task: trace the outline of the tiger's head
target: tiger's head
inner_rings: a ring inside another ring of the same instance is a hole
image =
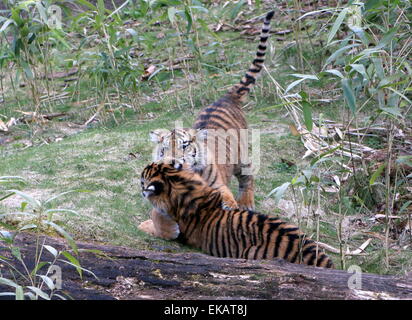
[[[164,129],[158,129],[150,132],[150,140],[156,144],[153,153],[153,161],[165,160],[170,162],[172,159],[181,164],[188,164],[194,171],[199,171],[207,165],[207,149],[206,145],[207,135],[207,129],[195,129],[179,128],[171,131]]]
[[[141,175],[141,187],[143,197],[149,200],[155,208],[161,212],[170,216],[175,220],[177,220],[178,211],[185,206],[189,200],[199,194],[203,195],[207,191],[209,187],[200,176],[192,170],[188,164],[182,164],[175,161],[168,162],[170,163],[162,162],[152,163],[145,168]]]

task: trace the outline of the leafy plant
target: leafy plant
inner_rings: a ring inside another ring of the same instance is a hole
[[[5,199],[13,195],[17,195],[23,199],[21,206],[21,211],[10,213],[0,214],[0,218],[8,216],[21,216],[28,218],[17,230],[12,232],[0,230],[0,241],[5,245],[1,256],[0,254],[0,262],[6,266],[9,272],[8,273],[0,272],[0,285],[11,287],[15,291],[0,292],[0,296],[14,296],[16,300],[23,300],[27,298],[34,300],[39,298],[49,300],[54,298],[67,299],[59,293],[62,288],[60,274],[55,272],[62,271],[56,262],[64,263],[73,266],[81,278],[83,272],[88,272],[95,276],[91,271],[83,268],[80,263],[77,257],[79,250],[73,238],[59,225],[53,221],[54,214],[58,213],[73,214],[78,215],[76,211],[69,209],[52,208],[53,201],[73,191],[65,192],[50,198],[44,201],[40,201],[19,190],[12,189],[6,191],[7,195],[2,197],[0,201]],[[29,230],[36,231],[36,244],[33,264],[25,259],[22,253],[23,249],[16,244],[16,240],[20,232]],[[70,250],[59,250],[45,243],[45,239],[41,237],[44,226],[57,232],[64,237],[69,246]],[[8,183],[22,179],[18,177],[0,177],[0,183]],[[9,252],[9,256],[5,256],[4,252]],[[45,252],[49,252],[49,257],[46,256]],[[30,265],[34,265],[31,269]]]

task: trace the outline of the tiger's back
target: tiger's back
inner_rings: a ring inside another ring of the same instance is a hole
[[[221,193],[208,186],[198,174],[189,169],[175,168],[172,164],[154,163],[144,169],[142,176],[142,187],[144,196],[154,205],[155,209],[169,215],[171,219],[177,222],[181,233],[179,238],[184,242],[214,256],[251,259],[263,259],[282,258],[290,262],[329,268],[333,267],[332,260],[310,239],[295,226],[279,219],[248,210],[225,210],[220,207]]]

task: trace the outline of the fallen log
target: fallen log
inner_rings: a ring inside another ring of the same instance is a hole
[[[80,250],[79,259],[82,267],[93,272],[97,278],[84,271],[82,281],[74,267],[63,263],[56,263],[62,268],[62,292],[69,295],[74,299],[237,299],[404,299],[412,299],[412,277],[406,277],[361,273],[361,287],[351,289],[349,285],[354,274],[341,270],[333,270],[292,264],[280,259],[269,261],[254,261],[239,259],[218,258],[199,253],[170,253],[138,250],[124,247],[78,242],[79,249],[101,250],[106,255],[100,255]],[[21,253],[29,268],[33,267],[36,240],[33,234],[21,234],[16,237],[15,244],[21,248]],[[60,250],[68,249],[64,239],[45,237],[45,244]],[[52,261],[52,255],[44,251],[42,261]],[[3,264],[0,273],[7,278],[8,272]],[[5,247],[0,241],[0,255],[5,255]],[[4,286],[0,286],[0,292],[11,291]]]

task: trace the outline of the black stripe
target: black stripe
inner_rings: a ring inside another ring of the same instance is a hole
[[[213,110],[216,112],[221,113],[225,115],[232,121],[232,125],[234,128],[238,128],[241,126],[241,122],[238,121],[240,115],[237,113],[233,114],[231,111],[233,110],[231,108],[221,107]],[[207,111],[208,109],[212,109],[212,107],[206,109],[203,111]],[[199,129],[197,128],[196,128],[196,124],[194,129]]]
[[[273,18],[274,14],[274,13],[273,9],[272,11],[268,12],[265,18],[265,20],[269,21]]]
[[[261,68],[249,68],[248,71],[254,73],[259,73],[261,70]]]
[[[307,255],[312,254],[313,256],[313,252],[315,249],[317,247],[312,245],[313,241],[310,241],[308,244],[308,240],[305,240],[304,248],[305,246],[307,247],[303,250],[302,255],[303,261]]]
[[[261,68],[261,66],[257,64],[262,64],[264,61],[264,59],[257,58],[253,60],[252,64],[256,66],[257,67]]]
[[[293,256],[289,257],[288,256],[288,260],[292,263],[295,263],[298,257],[300,252],[300,248],[297,248],[297,249]]]
[[[257,57],[261,57],[265,56],[265,53],[263,52],[264,53],[258,52],[256,54]]]
[[[212,128],[212,129],[221,128],[225,129],[226,128],[222,127],[222,124],[212,120],[208,120],[204,121],[200,120],[197,120],[195,124],[195,129],[199,129]],[[242,89],[241,87],[239,90]],[[244,88],[247,89],[249,88]]]
[[[309,265],[315,265],[316,255],[316,250],[312,255],[309,260],[306,264]]]
[[[274,254],[274,258],[279,257],[279,250],[282,239],[283,233],[281,228],[280,230],[279,228],[277,237],[275,241]]]
[[[242,229],[243,222],[244,212],[240,212],[239,215],[239,224],[237,230],[238,235],[240,232],[242,243],[242,251],[245,250],[246,246],[247,246],[245,234],[244,235],[245,230]],[[241,258],[241,256],[238,257]]]
[[[231,214],[230,217],[230,237],[231,235],[230,247],[231,257],[236,258],[238,258],[239,252],[239,247],[238,245],[239,241],[236,234],[234,226],[235,214]],[[235,247],[235,252],[233,255],[231,248],[233,243]]]
[[[331,259],[329,257],[328,260],[326,267],[329,268],[333,268],[333,263]]]
[[[264,45],[260,45],[259,44],[258,49],[261,50],[265,51],[267,48],[268,47]]]
[[[212,226],[213,222],[216,215],[216,214],[220,215],[222,213],[221,212],[218,208],[211,213],[212,214],[207,215],[207,219],[208,218],[203,224],[202,222],[202,230],[206,229],[204,233],[202,233],[204,238],[205,244],[206,245],[207,245],[209,241],[209,251],[212,256],[213,254],[211,249],[212,247],[212,235],[209,236],[209,231],[211,234],[213,229]]]
[[[221,116],[217,114],[212,114],[208,113],[210,114],[201,114],[199,118],[197,118],[203,121],[213,121],[213,119],[216,119],[221,121],[229,127],[233,125],[233,123],[232,123],[226,119]],[[222,128],[225,128],[223,125]]]
[[[260,42],[266,42],[268,38],[268,36],[261,36],[260,38]]]
[[[219,242],[220,242],[218,237],[220,228],[221,217],[219,217],[215,226],[215,235],[214,240],[216,251],[218,257],[222,257],[221,256],[219,249]]]
[[[248,74],[245,74],[245,78],[247,79],[247,83],[249,84],[253,83],[252,84],[256,82],[256,79],[252,76]]]
[[[208,108],[204,109],[202,113],[204,112],[209,113],[210,113],[220,110],[216,108],[213,107],[213,106],[209,106],[211,107],[206,107]],[[218,107],[217,105],[216,107]]]
[[[327,256],[324,254],[320,252],[319,251],[318,258],[316,266],[321,266],[324,260],[327,259]]]
[[[207,184],[211,187],[213,187],[213,186],[215,183],[217,179],[218,175],[216,172],[211,182],[210,179],[206,179],[206,181],[210,182]],[[212,172],[213,167],[212,165],[208,165],[212,167],[211,170]]]
[[[249,245],[247,249],[244,251],[243,258],[248,259],[248,255],[250,250],[252,249],[252,245]]]
[[[239,94],[243,91],[250,91],[250,88],[244,87],[240,88],[237,90],[238,95]]]
[[[203,173],[202,178],[206,181],[210,181],[210,178],[213,171],[212,170],[212,166],[208,165],[210,166],[207,166]],[[209,169],[207,172],[206,169]]]
[[[262,258],[265,259],[267,258],[267,254],[269,245],[271,240],[271,237],[274,231],[276,231],[278,228],[283,222],[279,222],[271,221],[269,225],[269,229],[267,231],[266,241],[266,245]]]
[[[295,241],[294,243],[294,239],[289,236],[288,239],[288,244],[285,252],[283,257],[281,258],[285,258],[283,259],[289,260],[288,258],[290,253],[291,253],[294,247]]]
[[[257,245],[256,234],[256,228],[254,228],[255,224],[255,223],[251,221],[253,217],[253,215],[250,211],[248,214],[247,225],[248,231],[251,236],[252,244],[253,246]],[[250,220],[249,218],[250,216]]]
[[[221,228],[221,232],[222,236],[220,241],[222,244],[223,256],[221,257],[228,257],[227,252],[227,250],[225,240],[225,228],[224,230],[222,226]],[[220,218],[223,219],[223,217]]]

